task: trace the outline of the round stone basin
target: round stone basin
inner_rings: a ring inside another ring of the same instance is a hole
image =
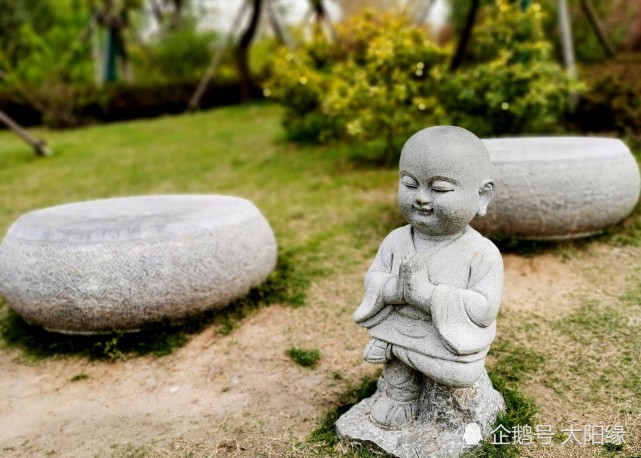
[[[618,139],[584,137],[532,137],[528,138],[507,138],[483,140],[488,149],[495,168],[496,191],[486,216],[474,219],[471,225],[486,236],[531,239],[562,239],[583,237],[600,232],[624,219],[634,208],[639,197],[640,183],[639,171],[636,161],[625,144]]]
[[[74,203],[33,211],[22,216],[12,225],[0,247],[0,291],[11,307],[27,321],[53,331],[69,333],[94,333],[137,330],[149,324],[165,320],[178,321],[204,310],[223,307],[263,282],[276,265],[277,250],[274,236],[267,221],[252,203],[242,198],[216,195],[169,195],[119,198]]]

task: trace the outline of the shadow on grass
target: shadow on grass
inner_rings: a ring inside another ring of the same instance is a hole
[[[549,253],[560,255],[565,258],[569,258],[588,248],[591,244],[600,242],[612,245],[618,245],[609,234],[604,233],[576,239],[548,240],[524,239],[517,239],[506,237],[495,237],[491,239],[501,252],[515,254],[525,257],[537,256]]]
[[[189,341],[191,335],[198,333],[208,326],[212,326],[218,334],[228,334],[236,328],[243,319],[261,306],[277,303],[285,303],[294,306],[304,305],[309,280],[305,272],[294,267],[291,254],[280,254],[277,267],[262,285],[251,290],[248,295],[234,302],[222,310],[208,311],[188,319],[180,324],[163,322],[133,333],[116,332],[111,334],[91,335],[71,335],[49,332],[38,326],[30,325],[12,310],[6,307],[0,322],[0,339],[5,346],[18,348],[28,357],[36,360],[56,356],[80,356],[92,359],[111,360],[146,355],[163,356],[169,354]]]
[[[317,451],[319,456],[337,456],[333,449],[339,442],[335,430],[335,424],[338,418],[363,399],[371,396],[375,393],[377,385],[377,381],[380,374],[380,369],[373,377],[369,376],[365,376],[359,385],[351,388],[341,396],[338,402],[340,406],[331,411],[326,415],[321,424],[307,439],[307,443],[318,448]],[[348,454],[341,454],[344,456],[358,458],[367,458],[380,456],[361,446],[350,448]]]
[[[539,255],[556,250],[560,247],[568,244],[567,241],[530,240],[522,240],[505,237],[498,237],[496,238],[492,238],[492,240],[502,253],[511,253],[523,256],[534,256]]]

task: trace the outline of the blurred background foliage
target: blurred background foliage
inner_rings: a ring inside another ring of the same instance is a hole
[[[617,49],[628,51],[641,51],[641,2],[637,0],[610,0],[606,1],[593,1],[592,5],[607,31],[608,37]],[[597,62],[607,58],[582,9],[581,0],[568,0],[568,6],[570,11],[573,37],[577,59],[582,62]],[[546,39],[552,43],[559,60],[561,55],[561,44],[558,29],[558,0],[536,0],[544,14],[543,23]],[[446,33],[447,37],[459,36],[464,26],[471,0],[448,0],[451,6],[449,25]],[[491,15],[493,10],[489,7],[496,5],[496,0],[480,0],[482,7],[478,16]]]
[[[368,140],[382,136],[392,148],[408,130],[438,120],[437,111],[441,109],[436,96],[438,82],[447,62],[449,51],[436,45],[426,37],[426,31],[412,26],[407,17],[390,14],[375,14],[369,11],[339,26],[336,39],[332,42],[322,38],[305,43],[293,52],[283,48],[275,59],[272,69],[272,76],[265,85],[266,93],[287,107],[283,122],[289,137],[299,140],[325,141],[351,137]]]
[[[38,0],[32,2],[24,0],[0,0],[0,67],[3,72],[2,84],[11,86],[34,85],[42,84],[51,74],[51,70],[59,65],[61,56],[68,55],[70,60],[67,70],[61,77],[61,81],[73,84],[78,83],[86,83],[91,81],[91,60],[80,56],[81,46],[73,42],[87,22],[79,3],[69,0],[60,0],[60,4]]]
[[[344,7],[345,17],[332,23],[321,1],[309,1],[310,20],[303,26],[281,21],[288,4],[283,0],[247,0],[249,16],[258,11],[258,32],[248,38],[253,97],[266,96],[285,106],[283,123],[290,140],[313,142],[354,141],[373,145],[384,162],[390,162],[407,135],[425,125],[441,123],[462,125],[482,136],[569,132],[609,132],[641,141],[641,87],[638,76],[641,65],[641,0],[593,2],[594,9],[617,56],[608,56],[587,19],[584,0],[568,0],[578,67],[577,77],[563,69],[556,0],[520,1],[478,0],[478,10],[461,65],[453,65],[473,0],[446,0],[450,13],[444,25],[435,31],[416,18],[421,0],[398,2],[361,1],[359,7],[371,3],[372,9]],[[247,21],[234,30],[215,30],[203,23],[202,2],[195,0],[0,0],[0,108],[25,125],[44,124],[54,127],[73,127],[88,123],[129,119],[184,111],[197,86],[219,53],[220,60],[197,105],[202,108],[240,102],[247,96],[240,73],[240,36],[248,33]],[[115,52],[114,75],[106,79],[105,70],[108,52]],[[274,18],[281,18],[279,28],[274,26]]]
[[[568,110],[570,98],[584,87],[557,62],[544,30],[542,8],[538,3],[525,11],[505,0],[483,6],[483,14],[474,31],[474,41],[468,52],[471,60],[459,69],[451,70],[452,48],[451,43],[437,44],[425,27],[415,26],[408,15],[378,13],[367,11],[340,25],[334,41],[319,39],[306,43],[295,51],[283,49],[274,60],[271,79],[266,82],[266,93],[286,106],[284,125],[290,137],[299,140],[324,141],[349,138],[379,141],[391,163],[395,151],[409,135],[424,126],[436,124],[455,124],[469,129],[481,136],[495,136],[504,134],[554,132]]]
[[[91,122],[129,119],[183,111],[195,86],[205,71],[215,49],[222,45],[222,37],[214,31],[199,29],[195,10],[187,7],[189,2],[184,0],[157,0],[165,4],[182,3],[181,19],[165,18],[143,36],[139,30],[150,29],[151,3],[141,0],[0,0],[0,107],[25,125],[43,124],[53,127],[74,127]],[[229,49],[214,82],[203,96],[203,108],[239,102],[240,98],[232,53]],[[122,53],[116,65],[119,76],[114,82],[103,82],[104,54],[110,23],[115,21]],[[165,6],[169,13],[176,14],[173,8]]]
[[[169,32],[160,32],[153,35],[149,40],[149,50],[154,60],[152,64],[148,61],[149,57],[139,48],[134,49],[132,57],[134,72],[137,80],[149,81],[198,80],[206,70],[214,44],[220,41],[220,37],[213,31],[198,31],[196,18],[191,17],[183,20],[180,28]]]
[[[584,89],[578,79],[568,74],[555,56],[543,26],[546,14],[541,4],[535,3],[523,12],[519,5],[504,1],[499,1],[481,8],[482,16],[475,26],[467,63],[445,78],[447,123],[465,127],[483,136],[494,136],[523,133],[556,133],[570,107],[570,100]]]

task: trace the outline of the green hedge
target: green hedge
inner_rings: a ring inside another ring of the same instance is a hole
[[[23,126],[45,125],[56,128],[74,127],[95,122],[110,122],[153,117],[165,114],[175,114],[184,112],[198,82],[194,81],[180,81],[169,83],[133,84],[120,83],[107,85],[102,88],[71,86],[50,86],[45,90],[38,88],[17,90],[11,89],[0,89],[0,108]],[[211,83],[202,98],[200,107],[206,109],[214,107],[240,103],[242,99],[239,84],[233,83]],[[253,98],[262,98],[262,91],[256,87],[253,92]]]
[[[641,81],[637,72],[641,63],[641,54],[619,55],[615,60],[600,64],[587,66],[581,69],[581,73],[588,81],[589,89],[581,97],[578,104],[575,120],[582,131],[589,132],[613,132],[641,141]]]

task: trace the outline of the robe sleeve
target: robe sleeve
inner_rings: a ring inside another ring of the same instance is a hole
[[[395,277],[392,273],[394,250],[393,237],[391,233],[382,243],[374,260],[365,277],[365,292],[363,300],[353,316],[354,321],[361,326],[369,328],[383,321],[392,311],[392,307],[384,303],[383,296],[383,290],[387,282]]]
[[[470,277],[467,288],[458,288],[445,284],[438,284],[432,293],[431,302],[432,320],[444,343],[455,354],[464,355],[478,352],[488,347],[495,337],[496,329],[496,319],[500,305],[503,283],[503,266],[501,256],[498,250],[491,242],[487,241],[474,255],[470,267]]]

